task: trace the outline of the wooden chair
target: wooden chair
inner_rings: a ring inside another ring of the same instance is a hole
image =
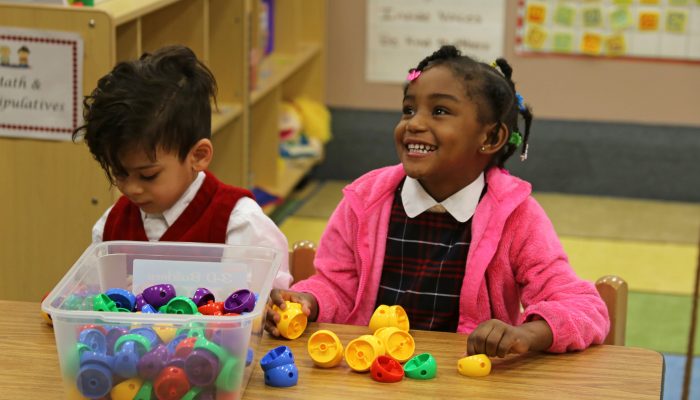
[[[603,344],[624,346],[625,341],[627,309],[628,289],[628,284],[621,278],[614,275],[607,275],[600,278],[596,281],[596,287],[608,310],[610,321],[610,331]]]
[[[624,345],[625,339],[628,287],[626,282],[620,277],[613,275],[606,275],[597,280],[596,287],[607,307],[611,324],[610,331],[603,344],[616,345]],[[295,282],[305,279],[312,275],[315,271],[313,261],[315,254],[316,248],[314,243],[310,241],[299,241],[294,244],[292,249],[289,254],[289,268]]]

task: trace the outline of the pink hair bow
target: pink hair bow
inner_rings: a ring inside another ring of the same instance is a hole
[[[410,71],[406,79],[407,79],[407,81],[411,82],[420,76],[421,72],[422,71],[414,69]]]

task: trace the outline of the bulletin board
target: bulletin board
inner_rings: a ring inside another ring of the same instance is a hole
[[[519,0],[516,40],[516,50],[520,53],[551,53],[555,54],[604,57],[638,58],[656,60],[676,60],[700,62],[700,0]]]

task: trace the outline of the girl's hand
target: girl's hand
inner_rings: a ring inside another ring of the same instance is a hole
[[[520,354],[530,351],[538,351],[545,350],[551,346],[553,338],[551,329],[547,323],[543,320],[539,320],[525,323],[519,326],[513,326],[499,320],[493,319],[481,323],[469,336],[467,342],[467,355],[484,354],[490,357],[504,357],[510,353]]]
[[[272,308],[274,304],[282,310],[286,310],[286,305],[285,301],[295,302],[301,304],[304,313],[310,321],[315,321],[318,315],[318,304],[316,299],[312,294],[278,289],[273,289],[270,294],[270,297],[266,306],[265,330],[275,337],[279,337],[280,333],[276,326],[280,319],[280,315]]]

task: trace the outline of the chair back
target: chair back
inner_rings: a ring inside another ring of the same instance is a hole
[[[607,307],[610,320],[610,331],[603,344],[618,345],[624,345],[625,341],[628,293],[628,286],[626,282],[618,276],[612,275],[606,275],[596,281],[596,287],[600,295]]]

